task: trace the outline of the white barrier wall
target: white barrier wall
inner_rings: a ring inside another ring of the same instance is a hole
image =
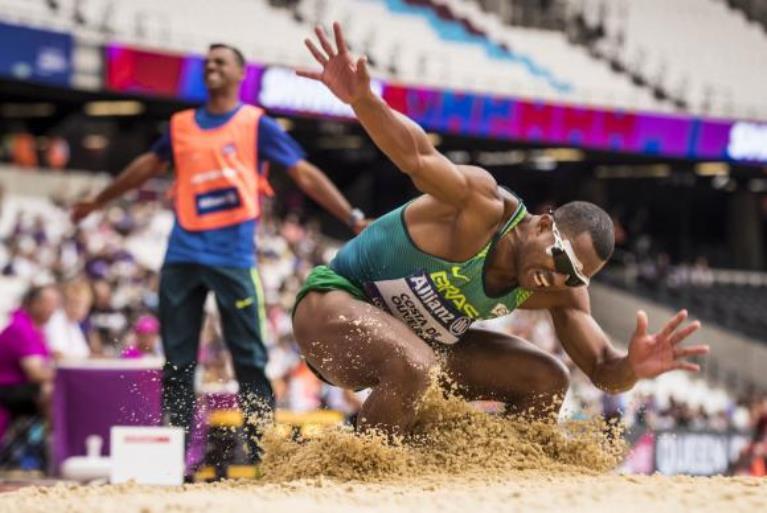
[[[110,176],[105,173],[81,172],[68,170],[64,171],[25,169],[10,165],[0,165],[0,184],[8,194],[49,197],[54,194],[63,194],[67,196],[77,195],[83,192],[102,187],[110,180]]]
[[[711,354],[707,358],[709,370],[714,365],[718,368],[720,376],[735,375],[740,382],[751,382],[762,388],[767,388],[767,333],[763,340],[756,340],[704,323],[702,329],[689,340],[696,343],[704,343],[711,346]],[[648,313],[650,330],[657,330],[676,312],[665,306],[645,300],[635,295],[597,283],[590,286],[592,311],[594,317],[618,345],[626,345],[636,327],[636,311],[642,309]]]

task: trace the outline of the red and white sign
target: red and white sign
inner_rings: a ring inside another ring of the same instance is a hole
[[[112,468],[110,482],[117,483],[132,481],[142,484],[167,485],[179,485],[183,483],[184,471],[184,433],[181,428],[161,427],[117,426],[111,428],[111,452]]]

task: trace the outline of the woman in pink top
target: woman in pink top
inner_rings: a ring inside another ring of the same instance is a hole
[[[59,293],[53,285],[33,287],[24,295],[21,308],[12,314],[9,324],[0,334],[0,438],[4,433],[13,415],[30,415],[40,412],[47,413],[51,395],[54,371],[49,350],[46,345],[42,329],[59,306]]]

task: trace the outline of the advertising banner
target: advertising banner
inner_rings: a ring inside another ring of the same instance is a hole
[[[73,40],[69,34],[0,23],[0,76],[17,80],[43,83],[62,86],[69,86],[71,82],[72,70],[72,56]]]
[[[695,160],[727,161],[756,164],[767,163],[767,123],[714,119],[591,107],[420,87],[374,80],[372,88],[394,108],[412,118],[429,131],[510,141]],[[111,44],[106,50],[106,83],[109,90],[174,97],[190,101],[202,101],[205,97],[202,56],[162,54]],[[353,114],[350,108],[340,102],[321,84],[297,76],[290,67],[249,65],[241,96],[245,102],[258,104],[275,111],[301,115],[351,119]]]
[[[741,451],[747,444],[749,439],[747,435],[738,433],[695,432],[691,431],[669,431],[656,433],[655,438],[655,470],[660,473],[668,475],[678,474],[701,475],[712,475],[725,474],[729,471],[731,464],[736,461]]]

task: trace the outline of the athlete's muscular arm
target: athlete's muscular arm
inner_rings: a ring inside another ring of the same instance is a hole
[[[349,53],[339,23],[334,23],[336,50],[325,36],[324,30],[318,27],[315,31],[323,50],[318,49],[308,38],[305,42],[314,57],[323,68],[322,72],[299,71],[300,75],[320,81],[324,84],[342,101],[351,106],[360,122],[375,143],[400,170],[409,175],[418,189],[456,207],[462,207],[471,193],[470,180],[461,169],[436,150],[421,127],[405,116],[391,109],[384,101],[373,94],[370,87],[370,78],[364,57],[354,60]]]
[[[658,332],[652,335],[648,331],[648,321],[645,312],[637,312],[637,327],[629,343],[628,351],[625,355],[614,347],[605,333],[591,315],[588,293],[584,287],[563,292],[542,295],[536,301],[537,305],[550,310],[556,333],[565,350],[579,368],[587,374],[596,387],[610,393],[618,393],[632,388],[638,379],[651,378],[672,370],[699,371],[699,366],[686,360],[690,356],[708,353],[708,347],[704,345],[682,347],[679,343],[699,329],[700,325],[697,321],[680,328],[688,314],[684,309],[677,314]]]
[[[343,223],[348,223],[352,214],[352,207],[343,195],[323,172],[312,164],[305,160],[299,160],[296,164],[287,170],[288,173],[300,189]],[[365,226],[365,220],[360,220],[350,227],[358,234]]]
[[[616,393],[628,390],[633,387],[639,378],[634,371],[627,356],[618,351],[610,342],[608,338],[590,314],[580,309],[568,308],[550,310],[556,333],[566,352],[577,366],[587,375],[595,386],[609,393]]]
[[[140,186],[151,178],[160,174],[165,170],[166,164],[153,152],[147,152],[140,155],[131,162],[116,179],[105,188],[94,198],[76,203],[72,208],[70,216],[73,222],[77,223],[91,213],[101,208],[114,199],[118,198],[126,192]]]

